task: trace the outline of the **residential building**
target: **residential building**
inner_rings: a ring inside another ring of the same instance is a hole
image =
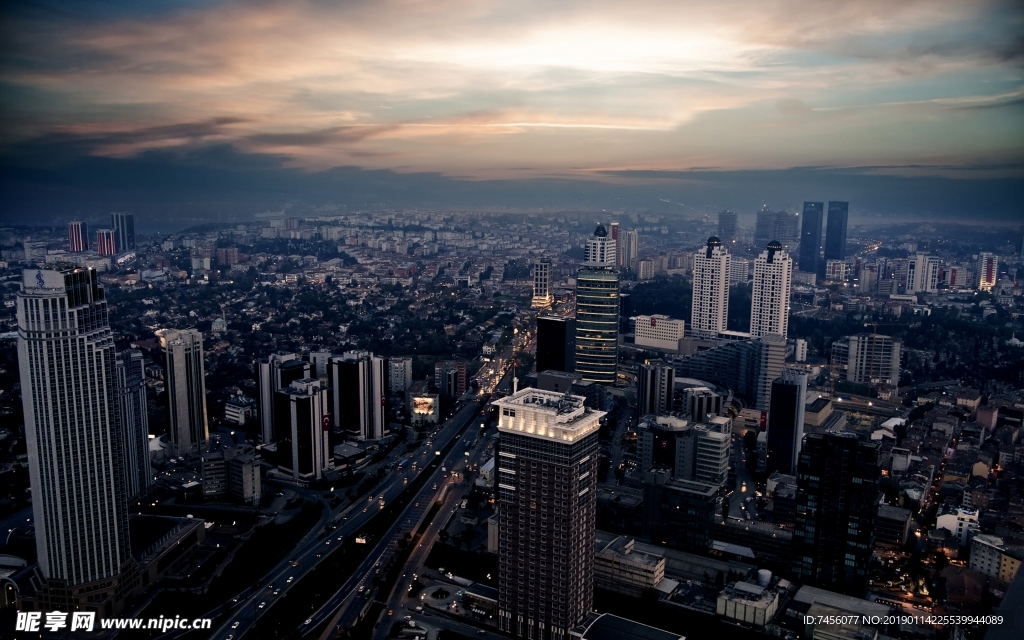
[[[582,374],[584,380],[609,385],[616,381],[618,357],[619,295],[619,276],[613,267],[582,267],[577,274],[576,293],[575,338],[575,372]]]
[[[89,250],[88,235],[88,227],[86,223],[82,221],[74,221],[69,223],[68,228],[69,251],[73,253],[80,253]]]
[[[130,349],[116,354],[115,365],[117,380],[117,392],[120,414],[121,436],[125,452],[127,500],[132,503],[147,493],[153,479],[150,467],[148,415],[143,354],[140,350]]]
[[[673,319],[667,316],[666,315],[635,316],[635,344],[639,347],[646,347],[677,352],[679,347],[679,340],[684,337],[685,321]]]
[[[554,370],[572,372],[575,368],[575,319],[559,316],[538,316],[537,323],[536,369],[538,373],[547,370]]]
[[[464,361],[443,361],[435,364],[434,377],[434,385],[441,395],[451,398],[457,398],[462,396],[466,390],[466,366]]]
[[[599,420],[605,413],[587,409],[583,397],[525,388],[494,403],[499,409],[500,446],[498,452],[499,578],[498,629],[519,638],[542,640],[568,640],[568,631],[580,623],[592,607],[594,576],[594,545],[597,485]]]
[[[995,254],[987,252],[980,252],[978,258],[977,265],[975,271],[978,290],[991,291],[996,284],[998,279],[998,259]]]
[[[176,456],[198,455],[208,440],[208,427],[205,388],[205,371],[202,335],[197,329],[179,330],[163,329],[156,332],[166,359],[165,371],[170,415],[169,436]]]
[[[694,262],[692,301],[690,327],[691,331],[700,334],[713,335],[727,330],[729,295],[730,256],[727,250],[722,244],[719,238],[713,236],[708,239],[705,249],[694,254]]]
[[[585,247],[585,256],[584,265],[590,267],[604,267],[615,268],[618,263],[616,253],[616,241],[608,235],[608,231],[603,225],[599,224],[595,230],[593,236],[587,239]]]
[[[392,394],[405,392],[409,388],[413,381],[413,377],[412,358],[406,357],[393,357],[388,360],[389,374],[389,387]]]
[[[879,443],[860,441],[854,433],[830,431],[805,435],[799,457],[797,480],[796,521],[793,536],[792,571],[802,583],[853,595],[861,595],[867,584],[867,572],[873,545],[873,525],[879,494]]]
[[[637,406],[638,416],[667,414],[672,411],[674,390],[675,370],[671,365],[663,361],[657,360],[644,363],[638,366],[637,377]]]
[[[821,248],[824,202],[804,202],[799,254],[799,271],[818,274],[821,263]]]
[[[895,385],[899,382],[902,343],[890,336],[864,333],[841,338],[832,344],[832,363],[841,378],[849,382],[859,384],[880,384]]]
[[[19,597],[19,611],[94,610],[103,618],[120,612],[125,599],[137,586],[137,568],[130,552],[127,512],[127,463],[119,407],[114,340],[108,321],[106,297],[94,269],[67,267],[25,270],[17,298],[18,354],[34,529],[38,559],[38,590],[28,598]]]
[[[907,284],[906,289],[907,293],[936,293],[940,272],[939,261],[937,257],[919,253],[908,263]]]
[[[754,265],[753,288],[751,306],[750,335],[754,338],[769,335],[787,336],[789,316],[793,265],[792,260],[779,242],[773,240],[756,259]]]
[[[638,262],[637,275],[638,279],[642,281],[648,281],[653,279],[655,275],[655,265],[653,261],[649,260],[641,260]]]
[[[540,258],[534,261],[533,268],[533,289],[532,306],[536,308],[550,308],[554,300],[551,290],[552,262],[550,258]]]
[[[111,213],[111,228],[115,236],[116,245],[118,252],[124,252],[136,249],[136,244],[134,220],[134,215],[129,213]]]
[[[971,536],[980,532],[978,510],[956,507],[943,508],[937,513],[935,528],[947,530],[961,547],[969,543]]]
[[[748,401],[748,405],[760,410],[768,410],[772,382],[781,375],[784,366],[787,342],[779,336],[770,335],[754,340],[721,340],[713,347],[674,360],[677,379],[688,377],[707,381],[731,390]]]
[[[619,244],[622,249],[622,255],[619,262],[621,267],[631,271],[635,270],[639,255],[638,231],[635,229],[631,229],[624,232],[621,240]]]
[[[824,260],[844,260],[846,256],[847,228],[848,224],[848,202],[829,201],[827,223],[825,234]]]

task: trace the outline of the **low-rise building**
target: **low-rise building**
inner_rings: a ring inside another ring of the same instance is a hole
[[[620,536],[605,545],[598,541],[595,557],[594,576],[595,587],[638,598],[647,590],[655,588],[665,577],[665,559],[661,556],[634,551],[634,539]]]
[[[777,611],[779,602],[779,595],[776,591],[765,586],[743,582],[736,582],[730,584],[719,593],[716,604],[716,613],[728,619],[735,620],[757,627],[763,627],[771,621]]]

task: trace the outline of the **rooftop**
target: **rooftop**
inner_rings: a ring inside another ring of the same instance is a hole
[[[585,640],[685,640],[685,636],[683,636],[609,614],[602,614],[588,626],[581,636]]]

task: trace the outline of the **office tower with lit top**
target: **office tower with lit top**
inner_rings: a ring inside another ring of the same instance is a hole
[[[499,408],[500,445],[497,457],[499,540],[498,628],[514,637],[538,640],[568,640],[569,632],[591,609],[593,598],[593,575],[597,477],[599,458],[598,440],[599,422],[604,413],[586,408],[583,397],[534,389],[525,389],[493,403]]]
[[[553,296],[550,289],[551,281],[552,262],[550,258],[540,258],[535,261],[533,267],[533,291],[532,306],[536,308],[549,308],[553,302]]]
[[[199,454],[209,438],[205,392],[205,368],[203,354],[202,333],[195,329],[179,330],[164,329],[157,332],[166,360],[166,374],[167,391],[170,410],[170,439],[176,456]]]
[[[88,226],[85,222],[79,221],[74,221],[69,223],[68,228],[69,252],[76,253],[87,251],[89,249],[88,236]]]
[[[846,256],[846,250],[848,219],[848,202],[829,201],[827,223],[825,233],[824,260],[844,260]]]
[[[824,202],[804,202],[799,247],[799,263],[798,267],[800,271],[817,274],[823,264],[820,257],[821,249]]]
[[[750,334],[755,338],[770,335],[776,335],[786,339],[788,328],[793,262],[780,243],[773,240],[754,262],[753,286],[751,305]]]
[[[730,256],[718,237],[713,236],[708,238],[706,248],[695,253],[690,328],[693,333],[716,334],[727,329],[729,294]]]
[[[119,252],[131,251],[136,249],[134,214],[126,213],[111,213],[111,227],[115,236],[116,245]]]
[[[586,249],[586,261],[577,274],[576,295],[575,372],[582,374],[583,380],[610,385],[616,381],[618,354],[619,299],[619,277],[616,267],[615,245],[603,225],[598,225],[592,238],[588,239]]]
[[[115,351],[104,292],[93,269],[69,267],[25,270],[17,303],[18,351],[34,524],[39,566],[35,591],[19,607],[47,611],[90,610],[106,616],[117,613],[137,580],[128,537],[125,452],[118,401]]]
[[[792,542],[792,571],[803,584],[862,597],[866,588],[868,567],[873,545],[873,525],[879,497],[879,443],[861,441],[851,432],[829,432],[805,435],[799,456],[797,479],[796,519]]]

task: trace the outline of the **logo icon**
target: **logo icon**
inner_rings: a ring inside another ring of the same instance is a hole
[[[43,287],[45,283],[44,282],[43,273],[42,275],[42,270],[37,270],[36,276],[36,280],[38,287]]]

